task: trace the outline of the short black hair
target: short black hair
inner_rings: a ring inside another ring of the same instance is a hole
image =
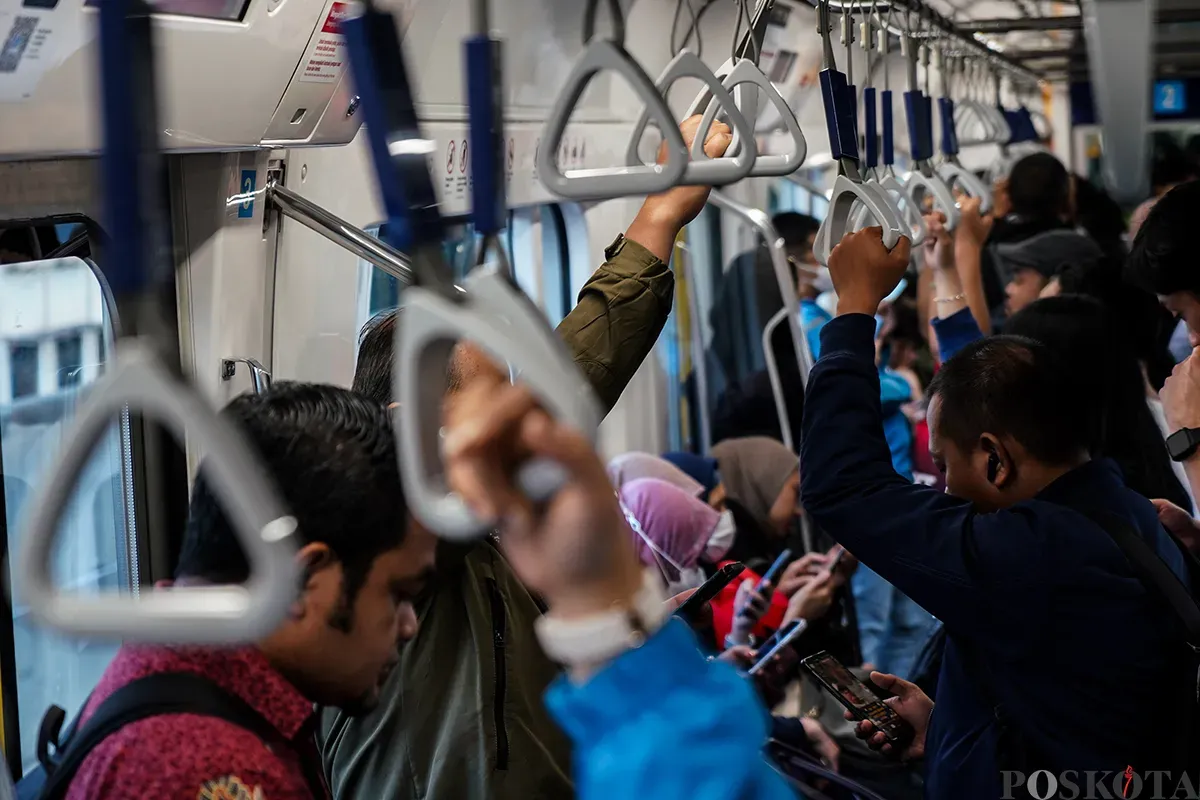
[[[1089,451],[1093,432],[1089,417],[1079,411],[1081,404],[1093,401],[1072,385],[1058,365],[1054,353],[1044,345],[1027,337],[999,335],[980,339],[966,346],[943,364],[929,387],[929,396],[940,398],[941,407],[935,423],[940,437],[952,441],[965,452],[973,452],[982,433],[1011,436],[1035,458],[1048,465],[1066,465]]]
[[[395,331],[399,309],[392,309],[377,314],[364,325],[360,333],[358,354],[352,389],[385,407],[393,402],[393,374]],[[446,390],[452,392],[461,389],[465,379],[458,360],[452,357],[448,363],[446,377]]]
[[[1200,213],[1200,181],[1193,181],[1175,187],[1156,202],[1138,231],[1127,264],[1129,275],[1155,294],[1167,295],[1180,291],[1189,291],[1200,295],[1200,267],[1196,262],[1194,234]]]
[[[277,381],[267,392],[238,395],[221,413],[251,445],[297,523],[299,543],[324,542],[340,562],[344,577],[343,608],[332,622],[347,628],[355,599],[377,556],[403,544],[408,517],[399,474],[396,442],[388,413],[380,404],[344,388],[322,384]],[[249,565],[230,522],[206,477],[206,465],[202,463],[193,491],[181,555],[175,574],[177,578],[199,578],[214,583],[241,583],[249,577]]]
[[[820,222],[811,216],[796,212],[782,212],[772,217],[772,225],[788,247],[800,247],[807,246],[807,240],[809,236],[814,234],[820,229]]]
[[[1065,167],[1057,158],[1047,153],[1035,153],[1020,159],[1013,167],[1008,178],[1008,191],[1013,213],[1032,219],[1045,219],[1057,217],[1067,211],[1070,194],[1070,177]]]

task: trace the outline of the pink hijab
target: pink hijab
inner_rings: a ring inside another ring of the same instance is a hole
[[[632,480],[620,488],[620,497],[623,505],[639,526],[653,547],[634,531],[635,545],[643,565],[660,567],[669,581],[679,580],[677,567],[685,569],[695,567],[719,521],[721,515],[696,497],[670,483],[654,478]]]

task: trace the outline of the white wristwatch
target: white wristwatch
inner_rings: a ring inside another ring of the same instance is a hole
[[[608,612],[572,619],[555,618],[552,610],[535,622],[536,633],[546,655],[555,662],[571,667],[599,664],[610,660],[630,649],[637,648],[664,625],[669,614],[665,604],[666,598],[661,579],[655,572],[648,570],[643,573],[643,584],[628,606],[617,606]]]

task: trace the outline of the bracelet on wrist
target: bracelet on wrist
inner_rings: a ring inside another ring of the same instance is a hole
[[[940,304],[964,301],[966,297],[965,291],[951,296],[934,298],[934,302]]]

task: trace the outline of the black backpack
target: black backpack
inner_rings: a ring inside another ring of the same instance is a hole
[[[1200,605],[1195,598],[1200,595],[1200,562],[1172,533],[1166,532],[1183,556],[1187,579],[1185,584],[1130,523],[1116,514],[1098,510],[1070,506],[1106,532],[1120,548],[1136,576],[1151,594],[1167,607],[1178,622],[1180,635],[1177,658],[1176,685],[1164,690],[1163,701],[1166,706],[1179,709],[1176,719],[1179,726],[1171,740],[1174,746],[1167,756],[1173,775],[1184,771],[1193,776],[1200,768]],[[998,766],[1000,770],[1014,770],[1029,774],[1039,767],[1037,755],[992,691],[988,670],[980,654],[960,640],[956,640],[964,665],[981,694],[992,708],[998,727]]]
[[[65,739],[59,738],[66,712],[54,705],[45,714],[39,733],[37,752],[40,766],[32,770],[19,781],[16,788],[18,800],[63,800],[75,775],[93,749],[126,725],[154,716],[187,713],[219,718],[252,732],[273,749],[290,746],[274,726],[244,701],[222,689],[209,680],[192,673],[160,673],[141,678],[123,686],[102,702],[93,714],[81,728],[67,731]],[[326,791],[320,765],[305,762],[305,778],[313,797],[324,799]]]

